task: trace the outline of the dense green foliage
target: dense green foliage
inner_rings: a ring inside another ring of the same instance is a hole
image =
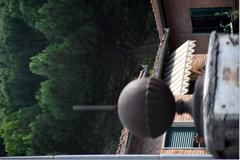
[[[116,113],[94,112],[77,112],[72,110],[72,106],[79,104],[83,105],[116,104],[119,93],[124,85],[133,77],[138,61],[135,55],[129,53],[129,51],[143,45],[156,41],[156,33],[149,1],[145,0],[105,0],[101,1],[92,0],[3,0],[0,3],[0,123],[0,132],[4,141],[5,149],[8,155],[34,155],[57,154],[106,153],[114,153],[120,133],[121,126],[118,121]]]

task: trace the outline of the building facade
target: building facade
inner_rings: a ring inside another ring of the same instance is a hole
[[[196,61],[201,61],[201,64],[198,69],[200,70],[206,60],[205,56],[207,53],[209,41],[210,32],[214,30],[218,32],[227,32],[224,27],[229,24],[231,20],[228,14],[235,10],[238,10],[239,3],[235,0],[159,0],[156,2],[159,6],[159,16],[157,16],[155,11],[155,17],[161,17],[157,20],[161,21],[162,26],[158,26],[158,30],[165,30],[162,28],[170,28],[170,40],[169,44],[170,52],[173,52],[175,50],[185,42],[189,40],[194,40],[196,45],[194,49],[196,57],[200,57],[201,60],[197,59],[193,60],[192,64],[193,68],[190,77],[191,78],[190,83],[191,83],[188,94],[193,94],[193,86],[197,77],[200,72],[196,72],[196,65],[199,63]],[[204,155],[209,154],[206,148],[202,137],[199,137],[195,127],[194,122],[192,118],[189,114],[185,114],[181,115],[176,114],[174,121],[171,127],[162,137],[162,142],[160,152],[160,154],[187,154]]]
[[[208,51],[209,38],[211,31],[215,30],[218,32],[226,32],[231,21],[230,13],[239,9],[239,4],[238,0],[151,0],[151,2],[159,36],[160,42],[159,48],[154,66],[155,71],[163,73],[166,72],[166,65],[162,59],[165,48],[169,48],[167,52],[172,53],[183,44],[187,41],[192,41],[195,45],[193,55],[192,66],[189,84],[188,93],[183,94],[193,95],[194,91],[194,85],[197,77],[203,72],[206,59],[207,49]],[[129,133],[126,128],[123,130],[122,139],[120,143],[124,144],[125,147],[119,147],[118,154],[159,154],[163,156],[178,154],[185,155],[209,155],[209,154],[204,143],[203,137],[200,137],[196,131],[193,119],[189,114],[181,114],[183,115],[176,114],[174,121],[170,129],[157,139],[142,138],[142,139],[134,136]],[[167,35],[169,36],[166,40],[166,31],[167,27],[170,31]],[[166,46],[164,41],[168,41]],[[121,148],[124,150],[121,152]]]
[[[164,28],[170,28],[171,30],[170,40],[171,50],[174,50],[186,41],[189,40],[196,40],[195,54],[206,54],[207,52],[210,32],[213,30],[218,30],[220,26],[217,19],[213,16],[218,16],[217,13],[225,12],[229,10],[238,10],[239,5],[238,0],[159,0],[157,4],[162,5],[163,10],[159,12],[161,13],[163,18],[162,17],[161,21],[166,21],[162,24],[165,24]],[[203,18],[198,21],[197,22],[196,18]],[[215,24],[212,23],[214,20]],[[195,15],[195,20],[194,18]],[[205,31],[204,29],[205,26]]]

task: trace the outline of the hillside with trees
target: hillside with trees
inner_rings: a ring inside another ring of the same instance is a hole
[[[105,0],[101,1],[95,0],[1,0],[0,5],[0,133],[5,150],[1,152],[4,156],[4,151],[8,155],[43,155],[62,154],[115,153],[120,133],[122,127],[119,123],[116,112],[78,112],[71,109],[75,105],[93,105],[116,104],[120,92],[124,85],[136,76],[138,64],[142,61],[130,51],[142,46],[157,42],[157,34],[152,13],[149,0]]]

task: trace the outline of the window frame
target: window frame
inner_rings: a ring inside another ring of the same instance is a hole
[[[201,20],[199,19],[201,19],[208,18],[208,22],[217,23],[215,22],[220,21],[220,19],[227,21],[228,19],[230,22],[230,17],[228,17],[225,15],[221,15],[221,14],[232,11],[232,8],[230,7],[216,7],[212,8],[190,8],[189,13],[190,11],[190,16],[192,28],[192,34],[209,34],[214,30],[218,31],[216,32],[224,33],[224,32],[223,28],[220,27],[220,23],[219,26],[214,26],[206,28],[203,28],[206,26],[199,26],[201,27],[197,26],[205,23],[198,23],[198,24],[195,22],[200,22]],[[220,15],[215,15],[217,14],[215,13],[219,13]],[[200,18],[197,20],[196,20],[198,16]],[[216,21],[211,21],[214,20]]]
[[[166,131],[163,136],[162,147],[160,148],[165,149],[175,149],[180,150],[189,149],[193,150],[206,149],[206,147],[167,147],[165,146],[167,139],[167,134],[168,132]],[[183,122],[185,121],[181,122],[181,121],[179,122],[174,122],[172,126],[170,127],[173,128],[195,128],[194,124],[195,123],[191,121],[189,122]]]

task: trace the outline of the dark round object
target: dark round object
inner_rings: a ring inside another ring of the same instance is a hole
[[[159,79],[154,77],[144,78],[135,80],[129,83],[123,90],[120,95],[118,102],[118,114],[121,121],[124,126],[133,134],[139,137],[150,137],[155,138],[163,134],[167,130],[168,130],[172,123],[174,118],[176,109],[175,108],[175,102],[174,97],[171,92],[169,88],[163,81]]]
[[[193,116],[197,132],[200,137],[204,138],[204,132],[203,115],[203,88],[204,78],[204,74],[200,76],[198,76],[198,77],[195,84],[194,93],[194,99]]]

